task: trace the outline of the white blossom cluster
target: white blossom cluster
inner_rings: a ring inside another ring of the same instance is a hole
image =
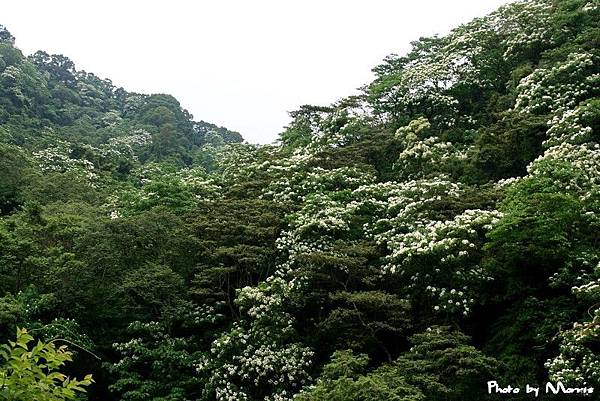
[[[577,145],[566,143],[549,148],[546,152],[531,163],[527,168],[530,177],[547,177],[553,179],[554,184],[560,187],[563,191],[577,194],[583,199],[590,197],[592,193],[600,188],[600,144],[591,142]]]
[[[208,174],[201,168],[195,167],[197,168],[187,168],[177,171],[173,176],[181,180],[183,186],[191,191],[198,200],[214,200],[221,197],[223,188],[222,184],[217,181],[217,179]]]
[[[458,100],[446,92],[458,82],[459,76],[454,67],[466,67],[468,63],[455,63],[457,59],[466,60],[464,56],[451,53],[443,53],[439,47],[434,47],[426,54],[420,54],[419,58],[404,65],[397,75],[395,85],[383,93],[379,95],[376,101],[384,106],[399,110],[415,108],[420,109],[431,108],[436,123],[442,126],[450,127],[455,124],[458,113]]]
[[[515,106],[515,110],[527,113],[544,112],[564,112],[573,108],[593,90],[600,84],[600,74],[592,72],[598,63],[597,57],[589,53],[571,53],[564,63],[556,65],[549,69],[543,68],[538,68],[521,80],[517,88],[518,93]]]
[[[449,221],[432,221],[416,230],[406,233],[397,233],[390,236],[381,236],[392,251],[389,255],[391,259],[401,258],[406,263],[417,257],[434,253],[441,253],[445,256],[440,257],[440,262],[444,262],[467,256],[470,250],[475,247],[475,242],[482,234],[476,230],[480,228],[489,231],[497,223],[502,215],[499,211],[475,210],[468,210]],[[396,266],[391,265],[390,269],[396,270]]]
[[[518,1],[502,7],[487,17],[490,28],[498,34],[506,48],[503,56],[509,58],[520,53],[525,52],[535,46],[551,46],[554,40],[553,34],[548,28],[551,24],[551,11],[553,6],[551,1],[545,0],[535,0],[533,1]]]
[[[287,175],[282,174],[279,178],[272,181],[263,194],[263,198],[269,198],[281,202],[301,202],[305,200],[307,195],[318,193],[339,188],[355,188],[373,181],[373,175],[367,171],[354,167],[344,167],[328,170],[318,167],[307,168],[297,164],[296,166],[283,169],[279,166],[271,166],[267,171],[272,172],[276,169],[280,171],[288,171]]]
[[[481,284],[491,279],[490,274],[479,265],[481,247],[486,233],[492,229],[502,216],[500,212],[493,210],[467,210],[450,220],[442,221],[432,221],[412,231],[383,233],[378,236],[378,241],[385,243],[390,252],[384,259],[388,262],[383,268],[384,273],[401,275],[410,278],[409,288],[420,294],[425,293],[430,296],[434,311],[458,312],[467,315],[471,310],[477,290]]]
[[[110,153],[118,155],[124,155],[134,160],[138,159],[137,151],[142,148],[148,145],[152,142],[152,137],[149,132],[138,130],[129,135],[120,137],[114,137],[109,139],[107,144],[100,147],[105,149]]]
[[[70,155],[72,151],[72,145],[64,141],[57,141],[55,145],[32,153],[42,171],[73,172],[79,173],[92,183],[98,176],[97,172],[93,163],[86,159],[72,158]]]
[[[139,358],[138,354],[144,347],[144,342],[142,338],[138,337],[134,337],[123,343],[112,343],[113,348],[121,354],[121,358],[115,365],[116,367],[129,364]],[[164,333],[161,324],[153,321],[149,322],[142,322],[136,321],[129,325],[129,329],[141,330],[145,333],[151,336],[152,339],[157,341],[166,339],[167,338]]]
[[[362,101],[350,104],[343,104],[341,101],[332,105],[331,109],[327,111],[317,112],[317,117],[312,119],[309,124],[311,141],[301,148],[301,152],[311,155],[317,154],[328,149],[337,148],[347,145],[358,140],[361,136],[359,127],[364,120],[371,118],[372,112],[371,108],[366,102]]]
[[[592,260],[597,262],[591,273],[584,268],[575,280],[582,283],[571,288],[574,295],[591,305],[587,312],[591,319],[583,322],[575,322],[572,328],[559,331],[560,337],[559,355],[547,361],[546,365],[552,380],[559,381],[575,386],[600,386],[600,356],[592,345],[600,342],[600,261],[600,253],[596,253],[580,255],[580,264],[585,267],[590,265]]]
[[[577,295],[583,294],[587,297],[600,299],[600,278],[598,278],[580,286],[576,286],[572,288],[573,293]]]
[[[295,319],[285,311],[285,306],[291,296],[303,290],[302,277],[298,277],[296,266],[299,257],[317,253],[340,256],[334,245],[349,230],[351,218],[362,208],[357,199],[365,192],[359,189],[375,182],[374,177],[352,168],[345,168],[329,170],[307,167],[306,163],[312,159],[310,153],[303,151],[295,154],[292,159],[266,165],[256,165],[255,169],[265,169],[276,178],[263,194],[267,197],[279,192],[284,194],[278,201],[297,199],[302,206],[298,211],[290,215],[289,228],[277,239],[277,248],[281,252],[283,259],[272,276],[256,287],[245,287],[239,291],[235,301],[243,317],[229,332],[213,342],[211,350],[214,360],[205,367],[211,371],[210,379],[219,400],[246,399],[258,388],[266,386],[273,391],[264,400],[288,400],[303,386],[309,382],[307,371],[312,362],[312,352],[307,348],[291,341]],[[282,177],[293,176],[293,184],[284,186]]]
[[[277,277],[272,277],[257,287],[245,287],[239,291],[236,301],[244,318],[233,325],[232,329],[213,342],[211,346],[211,361],[197,366],[198,370],[208,372],[210,387],[215,393],[217,401],[250,399],[257,390],[264,387],[269,388],[270,392],[264,396],[263,400],[290,400],[293,394],[308,382],[309,376],[307,372],[312,362],[313,351],[301,344],[290,342],[294,332],[293,326],[294,320],[282,307],[291,287],[287,281]]]
[[[352,242],[346,235],[357,216],[361,216],[368,221],[361,226],[363,237],[372,239],[388,250],[382,274],[405,274],[410,277],[412,289],[417,293],[419,288],[432,297],[432,309],[456,313],[468,314],[474,301],[474,293],[480,284],[490,279],[489,275],[478,265],[480,249],[485,235],[498,221],[501,215],[498,211],[469,210],[445,220],[439,213],[439,209],[450,203],[459,201],[464,192],[459,184],[451,182],[448,177],[442,176],[429,179],[413,180],[401,183],[388,182],[366,184],[349,191],[340,187],[312,195],[305,200],[303,208],[293,215],[289,230],[278,239],[278,248],[289,255],[285,266],[291,270],[298,256],[319,252],[342,257],[334,245],[336,239],[345,238],[346,243]],[[436,270],[421,270],[426,266],[437,266]],[[352,188],[352,181],[346,187]]]
[[[571,329],[560,331],[561,342],[559,355],[545,363],[552,380],[560,381],[573,386],[596,386],[600,384],[600,357],[594,349],[590,348],[590,344],[600,341],[600,311],[598,307],[600,299],[600,264],[591,275],[589,269],[591,261],[597,261],[600,256],[596,253],[579,252],[579,255],[572,256],[572,262],[582,267],[576,279],[580,284],[572,287],[572,291],[577,297],[590,302],[591,306],[588,312],[592,317],[591,321],[575,323]],[[547,177],[551,177],[556,185],[563,191],[578,194],[586,210],[581,211],[594,227],[598,225],[597,208],[595,212],[594,205],[598,196],[599,180],[600,146],[596,144],[573,145],[567,142],[548,150],[541,159],[530,165],[530,175]],[[569,272],[557,273],[550,279],[551,283],[565,281],[561,276]],[[563,270],[569,270],[568,266]]]
[[[482,88],[492,87],[496,84],[493,72],[498,61],[497,56],[486,54],[487,47],[496,48],[499,44],[504,50],[504,58],[510,58],[534,48],[553,45],[555,33],[550,30],[553,6],[551,0],[518,1],[502,7],[496,11],[482,18],[478,18],[451,31],[447,36],[430,38],[415,43],[412,55],[405,59],[391,58],[397,62],[391,67],[394,73],[386,72],[387,79],[393,78],[393,84],[381,92],[374,101],[382,106],[397,113],[403,110],[428,110],[433,122],[442,127],[453,127],[460,121],[468,123],[473,121],[470,117],[459,113],[459,101],[450,93],[456,85],[469,85]],[[538,75],[543,73],[539,70],[532,81],[537,81]],[[376,84],[372,89],[379,90]]]
[[[299,206],[288,218],[288,227],[276,241],[281,260],[272,276],[260,285],[241,289],[235,298],[242,317],[229,331],[213,342],[210,359],[198,366],[199,371],[208,372],[212,389],[220,401],[252,400],[258,392],[269,390],[264,400],[289,400],[307,381],[313,352],[293,340],[295,319],[286,309],[291,297],[300,295],[304,288],[299,262],[311,256],[345,257],[337,244],[351,245],[357,238],[371,240],[383,248],[381,274],[402,277],[407,283],[405,295],[422,301],[424,296],[433,312],[457,315],[469,315],[477,301],[477,292],[492,276],[482,265],[482,249],[486,236],[504,216],[498,211],[464,207],[462,201],[471,189],[446,177],[441,166],[465,159],[468,151],[432,135],[430,124],[437,127],[468,126],[477,123],[472,117],[459,115],[460,105],[451,93],[459,85],[486,87],[497,84],[490,73],[498,60],[484,56],[488,45],[502,44],[505,57],[552,45],[555,33],[549,30],[552,4],[550,0],[535,0],[506,5],[495,13],[452,31],[450,35],[420,44],[418,57],[397,59],[399,67],[387,77],[395,83],[375,101],[391,104],[395,110],[423,109],[432,110],[430,119],[418,118],[398,130],[397,135],[403,146],[396,165],[401,182],[377,182],[375,174],[359,169],[346,167],[329,169],[316,167],[320,151],[350,144],[359,134],[352,116],[343,108],[321,113],[315,121],[310,121],[311,142],[290,154],[276,148],[233,145],[217,158],[218,169],[226,182],[243,180],[260,175],[270,180],[261,197]],[[527,167],[528,176],[508,179],[495,183],[496,189],[505,190],[526,180],[540,177],[551,178],[560,190],[578,195],[581,200],[591,199],[600,184],[600,146],[589,142],[592,129],[583,123],[591,112],[586,100],[598,85],[598,75],[593,73],[598,62],[592,54],[580,52],[570,56],[561,64],[552,68],[539,67],[519,83],[515,112],[549,114],[546,152]],[[584,323],[564,332],[560,355],[548,364],[553,377],[585,382],[582,378],[598,372],[598,361],[582,343],[597,334],[598,311],[593,323]],[[573,292],[596,295],[600,281],[586,276]]]
[[[236,302],[241,312],[245,313],[250,317],[257,320],[270,317],[269,314],[276,309],[280,309],[283,304],[284,298],[288,295],[289,289],[287,283],[283,280],[279,278],[275,278],[271,277],[268,281],[261,286],[257,287],[252,287],[248,286],[241,289],[237,295]]]
[[[468,314],[474,301],[474,293],[479,284],[488,280],[489,276],[478,264],[480,250],[484,235],[496,224],[501,215],[498,211],[466,210],[461,214],[444,218],[438,211],[449,203],[458,202],[465,193],[460,184],[454,183],[445,175],[428,179],[413,180],[401,183],[389,182],[364,184],[352,190],[355,183],[351,180],[338,187],[320,187],[321,191],[306,197],[302,208],[292,216],[289,230],[283,233],[277,242],[278,249],[288,254],[288,260],[279,267],[292,270],[299,255],[320,253],[343,257],[335,247],[336,239],[345,238],[346,244],[352,241],[347,235],[356,217],[360,216],[367,221],[361,226],[363,238],[371,238],[388,250],[382,273],[399,274],[405,268],[416,293],[418,287],[432,297],[432,309],[456,313]],[[421,271],[423,263],[412,260],[429,260],[424,264],[438,266],[437,271]],[[412,265],[415,271],[409,271]]]
[[[591,321],[583,323],[574,323],[572,328],[561,332],[560,354],[556,357],[546,362],[546,367],[548,368],[551,380],[555,381],[559,381],[572,386],[597,386],[600,382],[600,356],[590,345],[600,341],[600,308],[597,307],[590,312],[593,316]]]
[[[20,84],[23,79],[26,79],[27,75],[23,73],[20,69],[16,67],[11,65],[6,67],[4,71],[0,74],[0,78],[2,81],[3,85],[7,87],[12,95],[22,103],[26,103],[27,99]]]
[[[262,169],[257,163],[259,153],[269,155],[275,152],[274,147],[267,145],[257,145],[241,143],[233,143],[215,148],[209,145],[203,147],[203,150],[209,150],[213,153],[218,172],[226,182],[242,182],[253,176]],[[265,161],[270,157],[264,157]]]
[[[214,301],[213,303],[200,305],[192,304],[185,309],[182,319],[188,322],[192,322],[196,325],[200,325],[206,323],[213,324],[224,319],[226,316],[218,312],[218,309],[226,305],[226,301]]]
[[[589,99],[596,92],[600,82],[600,75],[596,73],[599,59],[594,54],[581,52],[571,54],[564,62],[551,68],[539,68],[523,79],[517,87],[518,94],[515,110],[522,113],[544,113],[550,115],[545,143],[546,151],[527,167],[528,175],[517,180],[523,182],[532,179],[548,179],[557,191],[577,196],[583,208],[582,216],[592,227],[598,224],[597,206],[600,184],[600,144],[592,141],[592,128],[585,122],[594,120],[597,99]],[[550,279],[551,285],[576,283],[571,290],[576,296],[593,304],[589,311],[591,321],[575,323],[572,328],[560,331],[560,354],[546,363],[551,379],[575,386],[599,385],[600,357],[588,345],[600,340],[600,310],[597,306],[600,299],[600,281],[597,268],[591,272],[600,255],[594,252],[578,251],[561,272],[556,272]]]
[[[497,181],[493,184],[496,189],[503,189],[515,184],[520,181],[523,177],[511,177],[509,178],[501,179]]]
[[[80,173],[93,185],[99,178],[100,172],[96,166],[89,160],[85,158],[76,158],[72,157],[74,146],[70,143],[63,140],[55,140],[53,146],[37,151],[33,152],[33,156],[37,160],[42,171],[75,172]],[[87,145],[79,145],[83,149],[105,161],[115,161],[121,158],[127,158],[133,160],[137,160],[137,155],[140,149],[152,142],[150,133],[144,131],[138,130],[129,135],[118,137],[110,138],[108,142],[97,146]]]
[[[21,75],[21,70],[15,66],[10,65],[6,67],[0,76],[5,83],[10,84],[16,84]]]
[[[385,243],[386,237],[397,233],[413,231],[436,219],[438,206],[447,202],[454,202],[464,195],[464,190],[460,184],[451,181],[449,177],[442,175],[431,178],[406,181],[401,183],[387,182],[363,186],[353,192],[360,200],[350,204],[355,208],[369,208],[376,217],[372,223],[365,223],[365,234],[371,236],[380,244]]]
[[[49,95],[45,80],[43,78],[30,63],[25,62],[18,65],[8,65],[0,74],[0,83],[3,87],[5,93],[9,94],[16,103],[25,106],[31,106],[32,99],[34,92],[38,95]]]
[[[420,178],[432,173],[438,173],[453,160],[463,160],[467,158],[467,153],[458,149],[457,146],[449,142],[441,142],[437,136],[430,136],[426,138],[419,138],[423,132],[430,128],[430,122],[426,119],[422,117],[410,122],[407,126],[399,128],[396,133],[396,136],[401,139],[404,148],[400,154],[394,167],[404,177],[409,179]]]
[[[407,144],[408,146],[400,153],[397,165],[398,170],[403,171],[419,170],[418,169],[411,166],[415,165],[419,166],[427,164],[439,164],[446,163],[450,158],[454,148],[451,142],[439,142],[438,137],[431,137],[421,141],[416,140],[416,141]]]
[[[571,53],[565,62],[549,69],[539,68],[535,70],[528,76],[522,79],[517,89],[519,93],[515,105],[515,110],[525,113],[548,112],[552,114],[548,124],[547,137],[543,144],[550,149],[527,168],[530,175],[540,174],[540,170],[564,185],[566,190],[580,189],[585,190],[598,185],[598,158],[597,145],[585,144],[591,139],[592,129],[582,121],[594,113],[594,101],[584,101],[600,86],[600,74],[592,72],[598,68],[598,58],[590,53]],[[569,163],[572,169],[579,171],[578,178],[568,181],[551,175],[547,167],[560,160]],[[587,181],[586,188],[581,188],[582,181]],[[551,158],[554,162],[548,163]]]
[[[590,103],[586,103],[561,113],[554,115],[548,123],[549,127],[547,131],[547,138],[542,145],[548,147],[555,146],[566,142],[574,144],[581,144],[589,141],[592,133],[592,127],[584,124],[582,120],[592,113]]]

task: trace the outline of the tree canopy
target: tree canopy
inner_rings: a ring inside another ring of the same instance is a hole
[[[24,57],[7,29],[0,25],[0,344],[0,399],[163,401],[343,401],[498,400],[487,392],[486,382],[493,379],[504,386],[561,381],[566,386],[600,388],[600,56],[600,10],[597,0],[529,0],[511,3],[442,35],[418,39],[407,54],[386,56],[359,94],[328,105],[304,105],[293,111],[277,145],[244,144],[241,134],[195,118],[170,94],[135,94],[76,67],[67,57],[40,52]],[[528,399],[523,390],[509,399]]]

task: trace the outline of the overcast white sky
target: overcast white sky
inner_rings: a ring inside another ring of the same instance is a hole
[[[78,67],[112,81],[128,90],[144,93],[168,93],[174,95],[195,117],[239,131],[251,143],[270,143],[289,121],[287,112],[305,104],[328,104],[350,94],[372,79],[371,69],[390,53],[402,53],[408,50],[410,41],[437,33],[444,34],[457,25],[492,11],[507,0],[360,0],[214,0],[210,1],[172,0],[155,1],[151,0],[53,1],[14,0],[3,1],[0,21],[17,39],[17,46],[28,55],[39,49],[68,56]]]

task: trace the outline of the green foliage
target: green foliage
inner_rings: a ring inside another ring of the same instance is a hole
[[[26,185],[27,174],[27,170],[29,166],[29,161],[22,150],[16,146],[0,143],[0,215],[5,214],[12,211],[22,203],[23,197],[22,191]]]
[[[303,400],[484,400],[487,378],[517,384],[561,380],[572,385],[599,385],[598,324],[600,293],[600,174],[599,9],[597,2],[586,0],[529,0],[509,4],[440,36],[418,39],[407,54],[387,56],[360,93],[327,106],[304,105],[294,112],[277,145],[246,145],[239,133],[197,120],[170,94],[135,94],[76,67],[69,58],[40,51],[25,58],[4,26],[0,26],[0,342],[12,337],[13,326],[27,327],[45,342],[40,349],[16,345],[1,352],[18,353],[38,375],[34,352],[48,352],[66,363],[67,350],[53,346],[56,337],[82,348],[68,368],[76,377],[91,370],[98,383],[89,390],[89,401],[130,400],[276,401]],[[62,389],[67,377],[42,367],[40,371]],[[0,371],[17,380],[5,363]]]
[[[66,346],[56,347],[54,342],[46,343],[39,341],[34,345],[30,345],[34,338],[24,329],[17,329],[16,340],[2,345],[0,349],[0,355],[2,362],[0,366],[0,399],[8,401],[27,401],[31,400],[52,401],[73,400],[77,398],[77,393],[85,392],[85,387],[93,383],[92,375],[88,375],[82,380],[72,379],[59,371],[68,362],[72,360],[72,353],[67,350]]]
[[[350,351],[335,351],[330,362],[324,366],[322,375],[313,388],[301,394],[298,398],[305,401],[330,400],[346,401],[359,400],[392,400],[405,401],[430,400],[475,400],[482,399],[481,390],[486,379],[492,378],[499,364],[494,359],[486,356],[472,346],[468,345],[468,337],[459,332],[450,330],[446,327],[433,327],[411,338],[412,348],[407,352],[402,354],[392,363],[367,372],[368,360],[367,355],[355,355]]]
[[[333,342],[337,349],[345,347],[362,350],[380,349],[391,360],[391,355],[386,345],[391,337],[401,338],[411,326],[409,302],[394,295],[378,291],[365,291],[363,292],[340,292],[330,295],[332,303],[335,307],[331,311],[327,317],[320,321],[318,325],[319,335],[323,336],[322,343]]]
[[[303,401],[371,401],[382,400],[405,401],[418,401],[426,399],[422,392],[416,387],[406,382],[403,376],[397,375],[395,371],[387,367],[382,367],[371,373],[364,374],[368,361],[367,355],[355,355],[350,351],[336,351],[333,355],[330,362],[324,366],[323,374],[314,387],[294,398]]]
[[[495,359],[487,356],[469,344],[469,338],[461,332],[445,327],[434,326],[421,333],[414,335],[411,339],[412,346],[408,353],[403,354],[392,364],[397,373],[407,378],[408,382],[421,389],[428,399],[461,400],[474,400],[481,399],[481,391],[487,379],[494,378],[498,368],[498,364]]]
[[[9,31],[2,25],[0,25],[0,41],[5,42],[12,43],[10,44],[14,43],[15,38],[11,35]]]
[[[114,344],[114,348],[123,356],[116,364],[107,366],[118,378],[110,388],[121,395],[121,401],[173,401],[185,399],[197,399],[201,391],[201,379],[196,376],[195,368],[198,358],[190,350],[191,345],[189,341],[183,338],[175,338],[170,335],[161,324],[154,322],[147,323],[135,322],[128,327],[128,334],[133,337],[126,343]]]

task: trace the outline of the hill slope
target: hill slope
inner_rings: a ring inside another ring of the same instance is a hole
[[[89,399],[116,400],[337,400],[488,400],[486,380],[514,386],[560,380],[571,387],[599,387],[600,221],[600,19],[598,2],[582,0],[534,0],[511,4],[453,30],[448,36],[419,39],[407,55],[391,55],[375,68],[376,80],[364,86],[362,94],[327,106],[306,105],[295,111],[277,146],[226,144],[239,136],[193,120],[172,98],[164,95],[142,96],[105,88],[111,85],[86,73],[75,73],[66,61],[39,53],[26,60],[14,49],[8,32],[0,33],[3,59],[0,139],[3,215],[0,224],[0,337],[10,339],[15,325],[30,327],[42,338],[64,337],[99,356],[80,351],[71,368],[78,377],[91,371],[97,382],[88,388]],[[523,392],[509,399],[528,399]]]

